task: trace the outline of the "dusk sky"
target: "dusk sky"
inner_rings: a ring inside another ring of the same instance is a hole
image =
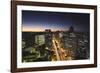
[[[22,13],[22,31],[34,31],[32,32],[39,31],[45,31],[45,29],[51,29],[53,31],[61,30],[66,31],[68,30],[70,26],[73,26],[75,30],[75,31],[79,31],[84,32],[84,31],[88,32],[89,31],[89,27],[90,23],[89,24],[90,20],[90,16],[89,18],[90,15],[86,13],[74,13],[60,12],[51,12],[37,11],[31,11],[23,10]]]

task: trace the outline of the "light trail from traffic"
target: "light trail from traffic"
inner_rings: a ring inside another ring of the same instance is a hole
[[[53,62],[54,61],[58,61],[71,60],[73,59],[72,51],[71,51],[68,49],[66,49],[62,48],[61,43],[59,40],[61,39],[59,38],[57,38],[53,33],[53,37],[52,40],[53,46],[52,50],[54,53],[52,57],[51,56]]]

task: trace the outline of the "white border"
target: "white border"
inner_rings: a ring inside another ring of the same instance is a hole
[[[69,8],[64,8],[50,7],[36,6],[26,6],[18,5],[17,8],[17,68],[24,68],[37,67],[41,67],[54,66],[69,65],[76,65],[89,64],[93,64],[94,62],[94,10],[90,9],[83,9]],[[22,54],[21,49],[22,46],[21,43],[22,41],[21,42],[22,38],[21,34],[22,36],[21,29],[22,19],[22,15],[21,11],[24,10],[29,10],[40,11],[44,11],[59,12],[67,12],[82,13],[90,13],[90,59],[88,60],[76,60],[64,61],[50,62],[34,62],[26,63],[22,63],[22,59],[21,61],[22,58]]]

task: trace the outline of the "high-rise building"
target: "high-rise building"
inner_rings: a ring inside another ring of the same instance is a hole
[[[47,46],[50,50],[52,47],[52,34],[51,29],[46,29],[45,32],[45,37],[46,41],[45,39],[46,48]]]

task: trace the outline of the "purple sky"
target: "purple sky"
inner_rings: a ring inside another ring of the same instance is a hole
[[[86,13],[70,13],[64,12],[66,13],[62,12],[51,12],[37,11],[24,11],[26,10],[22,11],[22,25],[23,31],[44,31],[46,29],[51,29],[52,31],[63,30],[65,31],[69,29],[70,26],[73,26],[75,30],[76,31],[89,32],[89,28],[90,22],[89,24],[90,20],[89,22],[90,18],[89,17],[90,15]]]

